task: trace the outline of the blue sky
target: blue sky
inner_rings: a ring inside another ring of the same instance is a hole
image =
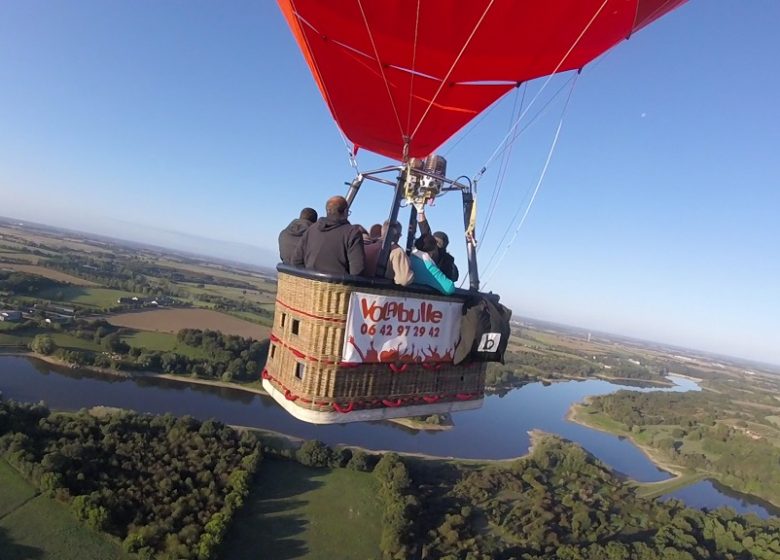
[[[570,74],[553,78],[528,112],[529,126],[513,145],[496,210],[485,235],[487,208],[501,169],[499,158],[480,181],[480,257],[484,266],[494,252],[507,254],[494,273],[482,266],[489,290],[498,291],[516,314],[780,364],[780,163],[780,107],[777,103],[780,4],[774,0],[693,0],[586,67],[576,83],[551,163],[531,210],[511,247],[499,242],[518,210],[522,214],[541,173],[569,91]],[[274,1],[70,1],[3,0],[0,4],[0,215],[184,248],[272,263],[278,231],[306,204],[320,209],[328,195],[343,192],[352,175],[340,136]],[[475,174],[509,129],[513,107],[525,106],[542,88],[542,79],[502,99],[480,123],[443,147],[451,175]],[[458,199],[449,194],[427,212],[434,228],[450,231],[453,252],[464,270]],[[382,220],[390,201],[387,189],[365,187],[359,197],[351,220],[368,225]],[[363,170],[389,162],[361,152],[358,161]]]

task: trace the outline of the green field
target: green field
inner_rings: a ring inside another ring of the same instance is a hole
[[[23,335],[9,334],[0,332],[0,347],[6,347],[15,350],[20,348],[24,350],[32,340],[32,336],[26,333]]]
[[[117,300],[121,297],[143,296],[129,292],[107,288],[95,288],[79,286],[66,286],[66,287],[44,290],[36,294],[36,298],[41,298],[65,305],[72,304],[91,307],[100,309],[112,307],[118,305]]]
[[[79,523],[65,505],[41,495],[36,496],[33,488],[4,461],[0,459],[0,557],[4,560],[69,560],[97,560],[129,558],[118,545],[99,533],[91,530]]]
[[[57,347],[74,350],[83,350],[99,352],[106,350],[101,345],[90,339],[83,339],[67,333],[49,333],[54,341]],[[45,331],[41,334],[47,334]]]
[[[241,560],[249,558],[288,558],[363,560],[380,557],[381,507],[376,496],[377,490],[374,475],[342,469],[312,469],[293,462],[266,459],[261,465],[255,483],[244,507],[237,515],[234,524],[225,539],[225,548],[219,556],[227,560]]]
[[[5,461],[0,458],[0,520],[10,512],[16,509],[26,501],[32,498],[35,494],[33,487],[26,483],[14,469]]]
[[[202,349],[193,347],[179,342],[176,335],[171,333],[147,331],[135,331],[134,333],[122,336],[121,339],[132,347],[141,348],[152,351],[171,352],[175,352],[194,359],[204,359],[208,357],[206,353]]]

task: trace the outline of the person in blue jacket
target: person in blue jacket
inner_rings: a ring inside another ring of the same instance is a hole
[[[436,264],[436,259],[438,248],[437,242],[433,235],[428,234],[424,234],[415,241],[415,248],[411,254],[411,263],[415,278],[414,283],[427,285],[436,289],[442,293],[450,296],[455,290],[455,285],[439,268]]]

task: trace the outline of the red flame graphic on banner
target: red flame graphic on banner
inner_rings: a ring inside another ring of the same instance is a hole
[[[358,346],[354,336],[349,336],[348,342],[351,344],[364,363],[396,363],[394,362],[411,363],[449,362],[453,360],[453,350],[450,349],[442,355],[430,345],[425,349],[416,349],[414,344],[406,351],[402,352],[400,347],[404,345],[400,343],[397,347],[379,351],[375,349],[373,339],[370,343],[369,348],[365,351]]]

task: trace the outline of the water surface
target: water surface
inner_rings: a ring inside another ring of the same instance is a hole
[[[622,389],[643,391],[658,390],[626,387],[600,380],[573,381],[550,384],[532,383],[501,396],[487,395],[483,408],[453,414],[455,426],[452,430],[429,432],[413,430],[388,422],[357,423],[338,425],[312,425],[291,417],[269,397],[234,389],[192,384],[157,378],[123,378],[84,370],[65,368],[21,357],[0,356],[0,390],[6,397],[29,402],[43,401],[54,410],[72,410],[99,405],[113,406],[157,414],[191,415],[199,419],[216,418],[226,423],[268,429],[307,439],[319,439],[329,444],[349,444],[379,450],[424,453],[437,456],[482,459],[500,459],[517,457],[527,452],[530,442],[528,431],[536,429],[557,434],[576,442],[617,471],[639,481],[656,481],[668,479],[671,475],[657,467],[629,440],[582,426],[566,420],[565,416],[570,406],[590,396],[612,393]],[[699,485],[694,493],[705,507],[716,507],[732,500],[713,486]],[[685,391],[700,389],[692,380],[674,376],[675,388],[659,390]]]

